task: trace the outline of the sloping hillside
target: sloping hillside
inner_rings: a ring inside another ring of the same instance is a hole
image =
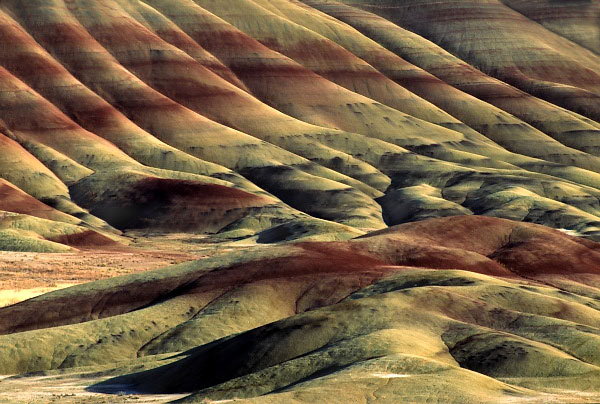
[[[65,383],[60,375],[80,374],[89,393],[113,394],[109,400],[120,401],[116,393],[163,395],[193,393],[184,402],[245,398],[250,402],[359,402],[374,400],[384,402],[506,402],[510,397],[517,402],[594,402],[600,398],[600,289],[600,244],[545,227],[494,218],[463,216],[405,224],[344,242],[310,242],[258,247],[158,270],[71,287],[0,309],[0,372],[7,375],[33,372],[29,390]],[[20,378],[0,382],[0,397]]]
[[[425,218],[460,214],[488,215],[564,228],[595,240],[598,236],[600,169],[600,58],[596,44],[598,8],[597,0],[583,7],[546,1],[433,2],[428,0],[408,1],[234,0],[230,1],[190,0],[27,1],[5,0],[0,3],[0,128],[3,153],[0,159],[0,176],[16,189],[65,214],[76,217],[94,231],[109,232],[137,228],[161,231],[226,232],[235,237],[249,236],[290,221],[320,219],[367,231]],[[14,206],[0,207],[14,213]]]
[[[100,279],[47,293],[0,309],[0,403],[201,403],[224,402],[265,403],[595,403],[600,395],[600,0],[574,1],[531,0],[0,0],[0,251],[0,278],[29,279],[37,289]]]

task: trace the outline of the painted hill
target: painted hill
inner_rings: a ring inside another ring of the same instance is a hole
[[[0,250],[18,252],[135,254],[137,243],[160,253],[178,243],[214,245],[214,251],[194,261],[58,290],[0,309],[0,375],[0,402],[60,403],[191,402],[305,403],[396,402],[479,403],[600,402],[600,0],[574,1],[531,0],[0,0]]]
[[[139,394],[194,393],[183,402],[245,398],[252,402],[360,402],[374,395],[385,402],[411,401],[422,402],[504,402],[511,397],[516,401],[592,402],[600,397],[600,330],[600,245],[546,227],[493,218],[462,216],[405,224],[344,242],[312,242],[260,247],[150,272],[75,286],[0,309],[0,371],[5,374],[44,372],[43,381],[73,372],[89,374],[88,383],[117,375],[88,389],[105,393],[127,391]]]
[[[320,219],[368,231],[419,219],[460,214],[485,215],[544,224],[597,239],[598,228],[600,64],[597,43],[597,0],[583,7],[546,1],[433,2],[425,0],[403,2],[292,0],[236,0],[225,2],[206,0],[4,1],[0,5],[0,54],[1,140],[0,176],[17,189],[56,210],[74,217],[94,231],[112,232],[134,228],[165,231],[224,232],[236,237],[250,236],[290,221]]]

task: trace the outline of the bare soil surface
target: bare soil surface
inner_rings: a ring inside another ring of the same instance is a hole
[[[104,380],[100,378],[93,379],[83,378],[76,374],[62,374],[64,375],[17,377],[3,377],[0,381],[0,403],[5,404],[19,403],[40,404],[60,403],[73,404],[117,404],[126,403],[153,404],[164,403],[184,397],[186,394],[129,394],[125,392],[108,395],[84,390],[91,382],[98,382]]]
[[[87,282],[156,269],[179,263],[200,259],[241,248],[247,248],[249,245],[215,239],[210,236],[181,233],[167,234],[149,234],[135,232],[126,234],[132,242],[129,246],[94,249],[84,249],[71,253],[54,253],[12,252],[0,251],[0,307],[12,304],[55,290]]]

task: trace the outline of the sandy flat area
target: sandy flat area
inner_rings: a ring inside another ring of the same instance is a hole
[[[12,404],[17,403],[40,404],[60,403],[71,404],[119,404],[124,403],[155,404],[164,403],[185,397],[187,394],[146,395],[121,393],[108,395],[86,391],[85,388],[91,384],[102,381],[104,378],[92,379],[79,377],[75,374],[65,374],[53,376],[1,376],[0,381],[0,404]]]
[[[41,253],[0,251],[0,308],[12,304],[58,289],[96,280],[161,268],[171,265],[203,258],[242,248],[248,248],[254,245],[213,239],[209,236],[183,233],[161,234],[132,233],[127,235],[131,242],[129,246],[101,249],[84,249],[70,253]]]

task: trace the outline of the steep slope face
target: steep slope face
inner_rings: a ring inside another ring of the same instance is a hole
[[[555,2],[547,0],[532,1],[528,2],[520,0],[503,0],[502,3],[520,13],[524,15],[530,19],[539,23],[549,30],[558,34],[590,50],[596,54],[600,54],[600,4],[591,1],[567,2]]]
[[[301,402],[357,402],[377,392],[385,402],[411,401],[501,402],[511,396],[526,400],[569,402],[570,398],[597,400],[600,393],[598,355],[600,244],[545,227],[493,218],[464,216],[429,220],[397,226],[343,242],[307,242],[250,249],[159,270],[72,287],[0,309],[0,370],[6,374],[59,369],[77,372],[102,368],[121,377],[90,388],[94,391],[115,392],[194,393],[187,402],[247,398],[252,402],[279,402],[295,399]]]
[[[476,2],[472,1],[449,2],[413,1],[398,4],[390,1],[376,2],[350,0],[345,2],[372,10],[427,38],[481,70],[532,94],[580,113],[598,121],[598,106],[600,83],[598,55],[562,37],[544,29],[521,14],[504,5],[501,1]],[[593,5],[585,14],[592,19],[597,17]],[[593,28],[586,32],[593,37],[595,33]],[[584,18],[582,29],[587,25]]]
[[[0,5],[0,84],[2,151],[0,177],[42,202],[101,231],[136,228],[165,231],[226,232],[234,237],[257,236],[266,229],[297,222],[330,234],[336,223],[367,231],[414,220],[451,215],[487,215],[539,223],[598,238],[600,177],[598,110],[599,62],[592,38],[596,36],[597,1],[581,8],[567,7],[569,24],[556,23],[556,5],[545,2],[491,1],[486,3],[409,1],[399,5],[394,2],[295,0],[238,0],[226,2],[208,0],[6,1]]]
[[[393,52],[378,51],[382,56],[375,58],[367,54],[364,56],[380,69],[387,69],[389,76],[416,93],[429,100],[498,142],[509,148],[507,133],[520,133],[519,137],[513,135],[512,140],[537,137],[531,128],[512,118],[510,114],[554,137],[566,132],[559,140],[574,148],[585,147],[586,130],[598,129],[597,124],[548,103],[531,96],[485,74],[439,46],[418,35],[375,14],[336,2],[307,1],[307,3],[336,17],[374,39]],[[466,94],[472,95],[486,102],[478,102]],[[525,150],[521,144],[521,153],[532,153]],[[479,29],[477,24],[473,24],[473,30]],[[395,64],[385,63],[387,59]],[[463,90],[462,94],[455,89]],[[494,108],[490,104],[499,108]]]

